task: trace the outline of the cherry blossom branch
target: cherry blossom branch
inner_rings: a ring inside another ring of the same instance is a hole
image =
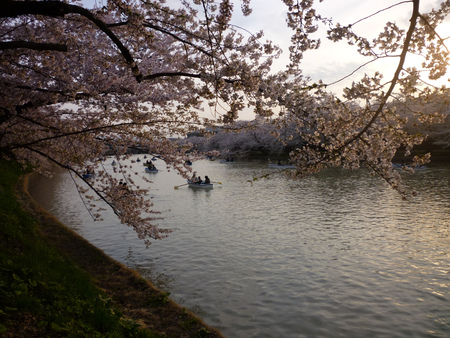
[[[441,42],[443,47],[447,50],[448,53],[450,53],[450,51],[447,46],[446,46],[444,42],[447,39],[444,39],[437,33],[435,29],[429,22],[426,17],[420,14],[419,15],[420,19],[424,21],[424,22],[436,35]]]
[[[367,125],[358,133],[350,139],[343,143],[336,151],[338,152],[361,137],[371,127],[378,117],[382,111],[393,91],[393,90],[397,83],[405,62],[408,51],[416,25],[419,15],[419,0],[413,0],[413,12],[410,21],[410,25],[407,33],[405,39],[404,44],[398,65],[390,85],[379,106],[374,115]]]
[[[82,7],[68,4],[57,1],[46,1],[42,2],[30,1],[15,1],[8,0],[0,2],[0,17],[8,17],[12,18],[24,15],[40,15],[56,17],[63,17],[69,13],[80,14],[92,22],[102,31],[107,35],[120,51],[131,69],[137,82],[141,82],[142,76],[138,67],[130,52],[123,44],[119,38],[113,33],[105,22],[95,17],[92,12]]]
[[[192,124],[188,122],[176,121],[159,120],[157,121],[137,123],[135,122],[122,123],[113,125],[103,126],[93,128],[89,128],[72,132],[64,133],[59,135],[55,135],[47,137],[41,138],[38,140],[22,144],[17,145],[17,144],[4,149],[13,150],[19,148],[26,148],[39,143],[46,141],[53,140],[69,136],[74,136],[87,133],[103,131],[118,129],[125,126],[144,126],[155,125],[160,123]]]
[[[114,205],[107,200],[105,198],[88,180],[84,179],[82,175],[79,174],[76,170],[69,166],[61,163],[52,157],[36,149],[32,148],[24,147],[26,149],[32,152],[34,152],[47,159],[58,166],[71,172],[72,172],[86,183],[92,191],[111,208],[118,217],[120,215],[119,214]]]
[[[339,79],[327,84],[319,85],[322,86],[327,87],[338,83],[350,77],[360,70],[368,65],[377,61],[381,59],[388,58],[396,58],[400,56],[398,55],[391,55],[387,56],[378,56],[375,58],[359,66],[350,73]]]

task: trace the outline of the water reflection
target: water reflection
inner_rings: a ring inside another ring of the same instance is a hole
[[[61,175],[55,183],[54,191],[42,198],[50,200],[51,209],[64,223],[77,228],[81,234],[114,258],[140,271],[142,275],[154,281],[157,287],[170,292],[173,299],[203,316],[207,322],[222,330],[227,337],[380,337],[422,337],[450,335],[450,297],[449,282],[450,168],[445,166],[420,172],[413,176],[405,176],[406,184],[416,186],[418,197],[406,202],[384,182],[361,171],[328,170],[316,176],[297,182],[289,181],[281,173],[251,185],[246,180],[268,173],[266,163],[239,163],[224,165],[217,162],[201,161],[192,166],[201,175],[224,184],[211,190],[194,190],[187,187],[172,188],[185,182],[173,173],[162,171],[152,176],[155,208],[166,211],[160,227],[178,228],[169,238],[156,242],[147,250],[132,231],[117,223],[113,215],[106,215],[104,222],[92,222],[72,190],[70,178]]]

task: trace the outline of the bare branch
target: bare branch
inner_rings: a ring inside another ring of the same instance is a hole
[[[362,18],[358,20],[349,26],[353,26],[378,14],[387,10],[389,10],[393,8],[394,7],[407,3],[411,3],[413,1],[409,0],[407,1],[403,1],[393,5],[389,6],[374,13],[366,17]]]

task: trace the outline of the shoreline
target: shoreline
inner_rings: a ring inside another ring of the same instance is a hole
[[[22,177],[17,188],[17,197],[24,210],[38,220],[38,227],[39,231],[57,251],[91,276],[95,284],[112,299],[115,304],[121,309],[126,317],[132,319],[142,327],[155,331],[163,336],[170,337],[224,337],[218,330],[205,324],[202,320],[189,311],[168,298],[168,294],[157,289],[152,282],[141,277],[138,272],[116,261],[75,232],[67,227],[35,201],[29,193],[28,188],[32,174],[28,174]]]

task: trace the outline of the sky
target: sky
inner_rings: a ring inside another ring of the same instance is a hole
[[[328,41],[325,37],[325,30],[321,29],[316,36],[321,38],[321,48],[316,51],[308,51],[305,55],[302,65],[304,74],[309,76],[315,81],[322,79],[324,83],[332,83],[355,70],[369,60],[358,55],[355,47],[350,46],[345,42],[335,43]],[[281,47],[285,53],[283,57],[275,63],[275,68],[282,69],[288,62],[288,49],[291,32],[285,25],[286,10],[285,5],[279,0],[253,0],[253,12],[251,17],[236,16],[234,23],[251,31],[265,30],[265,38],[273,41]],[[332,0],[325,0],[321,3],[316,0],[315,9],[324,17],[332,18],[333,22],[345,25],[354,23],[360,19],[400,2],[395,0],[342,0],[338,1]],[[386,22],[391,20],[407,31],[412,10],[412,3],[408,2],[386,11],[380,13],[370,19],[353,26],[354,32],[371,39],[376,37],[383,29]],[[351,81],[361,77],[366,72],[370,73],[376,70],[384,70],[387,78],[393,75],[393,70],[396,64],[392,62],[387,63],[379,63],[364,68],[354,77],[340,84],[329,87],[333,91],[339,91],[343,84],[348,85]],[[438,8],[442,1],[436,0],[421,0],[421,12],[428,11],[432,8]],[[445,37],[450,36],[450,19],[447,32],[442,32]],[[409,60],[412,64],[418,60]]]
[[[303,74],[311,77],[313,81],[321,80],[327,84],[332,83],[351,73],[370,59],[359,56],[355,46],[350,46],[345,42],[335,43],[328,41],[325,37],[325,30],[321,29],[317,34],[321,39],[321,49],[314,51],[309,51],[305,54],[302,64]],[[283,49],[284,53],[280,59],[276,61],[273,67],[275,71],[282,70],[289,61],[288,49],[292,30],[286,27],[285,21],[287,9],[282,0],[252,0],[251,5],[253,11],[250,16],[245,17],[241,14],[239,0],[235,0],[235,13],[232,23],[254,33],[260,30],[265,32],[264,38],[272,41]],[[401,0],[325,0],[321,3],[317,0],[314,6],[319,14],[345,26],[401,2]],[[412,10],[412,2],[403,1],[403,3],[353,26],[354,32],[371,40],[377,36],[383,29],[386,22],[391,20],[407,31]],[[361,78],[365,73],[372,74],[376,71],[381,71],[384,75],[384,79],[388,80],[393,76],[398,59],[391,59],[387,61],[379,61],[363,68],[351,77],[334,85],[326,88],[338,95],[344,87]],[[420,10],[423,14],[433,8],[437,9],[443,0],[422,0]],[[442,37],[450,37],[450,18],[440,33]],[[406,66],[420,66],[420,60],[409,58]],[[101,4],[103,0],[83,0],[88,6],[93,3]],[[168,4],[178,4],[180,0],[167,0]],[[443,81],[450,86],[447,77]],[[243,35],[249,34],[242,30]]]

